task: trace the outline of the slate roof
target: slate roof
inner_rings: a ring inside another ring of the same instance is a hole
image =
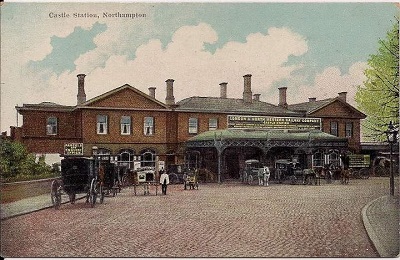
[[[328,99],[320,100],[308,102],[300,103],[296,104],[288,105],[288,109],[294,111],[299,111],[307,113],[310,113],[319,109],[331,103],[337,99],[335,98],[330,98]]]
[[[62,105],[52,102],[42,102],[38,104],[23,104],[23,106],[22,107],[16,106],[16,109],[19,110],[35,110],[54,111],[70,111],[74,109],[76,107],[74,106],[70,106]]]
[[[209,97],[190,97],[177,102],[178,108],[175,110],[180,111],[198,111],[205,112],[228,113],[242,113],[262,114],[286,116],[300,116],[300,114],[269,103],[264,102],[260,101],[253,101],[249,104],[244,103],[242,99],[227,98]]]

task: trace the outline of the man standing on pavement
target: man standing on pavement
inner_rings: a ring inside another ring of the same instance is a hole
[[[162,169],[161,171],[160,169],[160,183],[162,186],[162,194],[165,195],[166,195],[167,190],[167,186],[169,183],[169,177],[167,173]]]

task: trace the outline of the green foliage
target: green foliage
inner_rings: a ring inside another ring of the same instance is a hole
[[[355,100],[356,100],[359,109],[365,113],[367,117],[362,124],[364,137],[368,140],[373,141],[382,141],[386,140],[385,132],[388,128],[389,121],[392,121],[397,128],[399,124],[399,22],[397,18],[392,27],[387,33],[386,38],[379,40],[379,48],[376,54],[370,55],[368,62],[369,68],[365,70],[364,74],[366,75],[367,79],[362,86],[358,86]]]
[[[0,139],[0,179],[3,181],[11,179],[38,179],[35,177],[43,176],[47,176],[51,177],[60,172],[56,171],[52,171],[52,167],[51,167],[45,163],[45,156],[43,155],[39,157],[38,162],[35,162],[35,154],[30,154],[22,144],[18,142],[12,142],[4,139]]]

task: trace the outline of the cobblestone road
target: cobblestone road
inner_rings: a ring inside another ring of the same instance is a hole
[[[238,184],[211,184],[201,185],[199,190],[183,190],[182,185],[170,185],[167,196],[133,196],[133,189],[125,189],[115,197],[106,197],[104,203],[91,208],[81,200],[74,204],[63,204],[60,210],[48,209],[6,220],[1,222],[1,255],[8,257],[378,257],[376,252],[363,226],[361,215],[362,208],[370,201],[388,193],[388,178],[371,178],[367,180],[352,180],[348,186],[337,183],[314,186],[272,184],[268,187],[250,186]]]

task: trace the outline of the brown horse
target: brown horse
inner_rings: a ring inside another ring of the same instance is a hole
[[[350,177],[352,174],[352,169],[341,169],[340,174],[341,183],[344,184],[348,184],[349,182]]]

